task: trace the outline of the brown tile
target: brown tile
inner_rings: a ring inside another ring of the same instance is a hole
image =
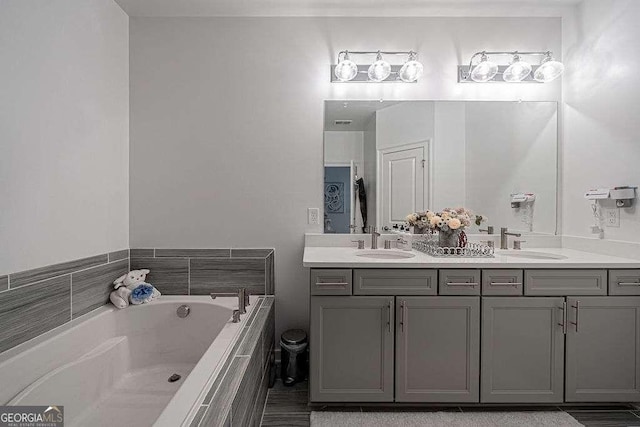
[[[259,392],[263,370],[263,366],[261,362],[261,347],[257,346],[249,358],[249,363],[243,375],[242,381],[233,401],[232,408],[232,426],[245,427],[250,425],[250,421],[253,414],[253,408]]]
[[[274,251],[271,249],[235,249],[231,248],[231,257],[257,258],[265,258]]]
[[[0,291],[4,291],[4,290],[8,289],[8,276],[6,275],[2,276],[0,276]]]
[[[155,257],[217,257],[230,258],[230,249],[155,249]]]
[[[130,255],[132,258],[135,257],[154,257],[154,249],[130,249]]]
[[[214,292],[233,292],[243,286],[250,294],[264,294],[265,286],[265,268],[263,259],[249,258],[190,258],[190,287],[192,295],[204,295]]]
[[[265,277],[266,282],[265,285],[265,293],[268,295],[275,295],[275,252],[270,253],[265,260],[265,272],[266,270]]]
[[[15,288],[43,280],[72,273],[73,272],[102,264],[106,264],[108,260],[108,254],[104,254],[61,263],[24,271],[12,274],[10,274],[10,284],[11,288]]]
[[[265,413],[263,417],[262,424],[260,424],[264,427],[306,427],[310,426],[310,419],[309,414],[269,414]]]
[[[72,313],[74,317],[82,315],[102,306],[109,303],[109,296],[113,289],[113,281],[128,272],[129,260],[127,259],[122,260],[92,268],[76,273],[72,274]]]
[[[0,351],[2,352],[46,332],[71,320],[71,275],[65,275],[7,291],[0,294]]]
[[[247,369],[249,362],[249,358],[245,357],[235,357],[215,393],[207,410],[201,424],[207,426],[217,426],[221,424],[226,420],[227,416],[231,409],[233,400],[242,381],[244,373]]]
[[[108,258],[109,262],[112,262],[129,258],[129,252],[128,248],[123,250],[111,252],[108,254]]]
[[[189,291],[188,277],[189,273],[188,259],[184,258],[145,258],[131,257],[131,270],[142,269],[149,269],[150,273],[147,277],[146,281],[156,287],[161,293],[169,295],[187,295]]]

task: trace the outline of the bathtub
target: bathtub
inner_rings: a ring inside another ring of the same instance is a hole
[[[0,404],[15,405],[64,405],[65,426],[111,426],[115,425],[138,426],[178,426],[186,424],[196,410],[208,386],[213,383],[221,368],[221,362],[231,350],[258,299],[252,296],[246,313],[238,324],[230,321],[233,309],[237,308],[237,298],[220,298],[213,300],[208,296],[163,296],[151,303],[119,310],[112,306],[105,306],[0,355]],[[187,305],[192,309],[186,318],[179,318],[175,310],[182,305]],[[167,381],[175,373],[181,378],[174,382]]]

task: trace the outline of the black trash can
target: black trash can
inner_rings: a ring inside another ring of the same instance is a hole
[[[307,334],[304,330],[296,329],[283,332],[280,342],[281,348],[281,378],[285,386],[291,386],[306,379],[308,362],[307,352],[308,344]]]

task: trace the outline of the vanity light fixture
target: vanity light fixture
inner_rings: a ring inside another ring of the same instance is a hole
[[[380,82],[388,78],[391,73],[391,67],[389,63],[383,59],[380,51],[378,51],[375,62],[369,66],[368,71],[368,76],[370,80],[376,82]]]
[[[527,62],[521,60],[519,55],[515,54],[511,63],[503,73],[503,77],[504,81],[509,82],[520,82],[530,75],[532,70],[532,66]]]
[[[347,50],[339,52],[337,65],[332,65],[331,81],[340,83],[351,82],[375,82],[373,83],[386,82],[414,83],[420,78],[423,73],[424,69],[423,65],[417,60],[417,53],[413,51],[366,51],[352,52]],[[358,65],[350,59],[350,56],[366,56],[370,57],[375,55],[375,61],[366,65],[362,64]],[[407,58],[403,64],[393,65],[384,58],[387,56],[397,56],[395,55],[406,56]]]
[[[473,83],[498,82],[502,81],[511,83],[530,82],[546,83],[552,81],[561,75],[564,70],[564,66],[561,62],[554,60],[550,51],[531,51],[527,52],[511,51],[481,51],[472,55],[469,65],[458,65],[458,83]],[[511,57],[510,64],[500,65],[491,61],[490,57],[502,56]],[[544,57],[539,65],[532,66],[530,62],[523,60],[523,56],[527,57],[534,56]]]
[[[341,61],[339,55],[339,61],[334,70],[335,77],[342,82],[349,81],[356,77],[358,72],[358,68],[356,64],[349,59],[349,55],[348,51],[344,51],[344,55]]]
[[[548,82],[553,80],[560,76],[564,71],[564,65],[560,62],[553,59],[551,52],[547,52],[544,59],[542,60],[541,64],[536,70],[534,74],[534,80],[541,82]]]
[[[489,61],[487,55],[483,53],[479,63],[472,68],[470,75],[471,79],[476,82],[486,82],[493,79],[498,72],[498,65],[491,61]]]

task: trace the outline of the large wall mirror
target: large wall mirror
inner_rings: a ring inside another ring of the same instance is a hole
[[[402,224],[409,213],[463,206],[489,218],[483,226],[505,227],[527,233],[556,234],[557,184],[557,102],[454,101],[325,101],[324,130],[324,233],[363,233],[366,226],[374,226],[381,230]],[[518,201],[520,194],[526,194],[526,201],[512,203],[515,197]],[[479,232],[475,226],[469,232]]]

